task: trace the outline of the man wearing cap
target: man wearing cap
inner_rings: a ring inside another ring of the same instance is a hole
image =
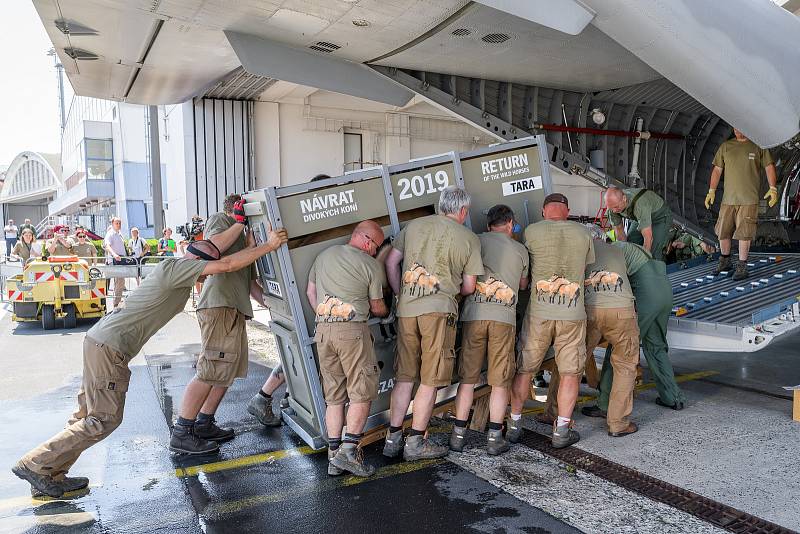
[[[78,396],[78,407],[65,429],[26,454],[12,469],[15,475],[29,482],[33,492],[57,498],[67,492],[85,488],[89,481],[82,477],[66,477],[68,471],[84,450],[108,436],[121,424],[130,375],[129,363],[147,341],[176,315],[183,310],[193,284],[200,277],[232,272],[245,268],[258,258],[280,246],[286,239],[285,230],[270,231],[267,242],[221,258],[219,251],[228,249],[237,239],[245,227],[238,223],[208,240],[194,243],[183,258],[161,262],[127,300],[126,305],[105,316],[88,331],[83,346],[83,381]],[[191,435],[194,449],[210,448],[209,443]]]
[[[613,225],[617,241],[629,241],[641,245],[652,254],[654,258],[662,260],[669,241],[670,231],[672,224],[672,213],[663,199],[653,191],[646,189],[622,189],[613,186],[608,188],[605,194],[606,205],[609,211],[609,221]],[[633,222],[627,235],[624,229],[623,218]]]
[[[469,215],[471,196],[462,188],[450,185],[440,193],[438,214],[418,218],[409,222],[394,241],[385,261],[388,281],[398,298],[397,315],[398,336],[395,363],[395,385],[391,395],[390,423],[383,452],[384,456],[395,457],[402,453],[406,461],[444,457],[448,452],[448,447],[435,444],[424,437],[434,406],[437,388],[451,385],[455,360],[456,321],[458,310],[456,299],[458,295],[470,295],[475,291],[477,276],[484,274],[478,237],[462,225]],[[415,382],[419,384],[414,400],[411,429],[404,445],[402,427],[411,399]]]
[[[572,430],[572,414],[576,401],[586,358],[586,313],[584,305],[584,275],[586,266],[595,261],[593,241],[587,228],[567,219],[569,211],[567,198],[558,192],[545,197],[543,208],[543,220],[529,225],[525,231],[525,243],[530,256],[532,292],[520,335],[521,362],[513,384],[510,419],[508,423],[507,439],[512,442],[518,441],[522,432],[521,417],[523,405],[530,395],[531,376],[538,371],[551,344],[555,351],[555,360],[561,379],[558,391],[558,416],[553,426],[552,443],[555,448],[564,448],[580,440],[578,432]]]
[[[613,371],[613,386],[606,394],[607,410],[603,410],[602,416],[606,417],[609,436],[620,437],[634,433],[638,430],[637,424],[629,420],[633,405],[633,395],[639,359],[639,331],[634,303],[634,297],[628,277],[625,256],[621,248],[606,242],[606,236],[600,228],[594,225],[588,225],[594,241],[595,261],[586,267],[584,285],[587,320],[586,345],[586,355],[587,365],[595,366],[593,352],[603,338],[615,349],[604,371],[609,375],[608,365]],[[552,424],[557,415],[556,398],[560,376],[555,369],[551,377],[545,412],[536,417],[537,421]]]
[[[54,237],[47,242],[46,248],[50,256],[69,256],[74,254],[74,243],[67,235],[67,227],[59,225],[54,228]]]
[[[777,178],[776,168],[769,150],[761,148],[751,141],[739,130],[733,129],[735,138],[722,143],[715,154],[708,193],[705,200],[706,209],[710,209],[714,202],[716,189],[724,172],[724,193],[715,230],[720,242],[720,259],[715,274],[732,270],[731,251],[732,239],[738,240],[739,253],[733,279],[742,280],[748,277],[747,262],[751,241],[756,235],[758,216],[759,190],[761,181],[761,170],[765,169],[769,190],[763,198],[768,200],[768,206],[772,207],[778,203]]]
[[[386,284],[383,265],[373,258],[384,238],[383,230],[375,221],[367,220],[355,226],[348,243],[329,247],[317,256],[309,272],[306,295],[315,313],[316,328],[315,339],[326,404],[326,424],[329,447],[329,474],[336,475],[346,471],[361,477],[371,476],[376,468],[365,463],[358,447],[370,408],[371,402],[377,398],[380,371],[374,350],[372,336],[366,322],[370,313],[377,317],[386,317],[389,312],[383,299],[383,289]],[[345,434],[342,438],[346,403],[348,403]]]
[[[517,370],[514,347],[516,335],[516,310],[519,290],[527,289],[529,257],[526,247],[514,239],[513,232],[515,224],[513,211],[506,205],[498,204],[489,209],[487,216],[488,231],[479,235],[481,254],[485,274],[480,276],[473,294],[465,298],[460,318],[463,324],[462,333],[462,351],[458,366],[460,384],[455,402],[456,417],[450,440],[450,449],[459,452],[463,451],[468,416],[473,400],[475,385],[478,381],[484,364],[488,361],[487,382],[492,387],[489,403],[489,424],[487,436],[487,452],[491,455],[497,455],[509,450],[509,444],[502,436],[502,425],[504,421],[512,383]]]
[[[250,296],[263,305],[263,291],[257,279],[254,263],[249,268],[216,275],[205,280],[197,305],[197,317],[201,332],[201,351],[196,368],[196,375],[186,387],[178,420],[173,429],[170,442],[170,450],[181,453],[194,454],[210,452],[204,449],[196,450],[193,435],[209,442],[221,443],[235,438],[234,430],[219,428],[215,422],[215,413],[226,392],[236,378],[243,378],[247,375],[249,359],[249,347],[245,322],[254,316]],[[227,232],[230,228],[239,227],[240,231],[236,238],[224,254],[234,254],[246,248],[246,238],[236,217],[244,220],[243,212],[237,215],[234,210],[242,200],[239,194],[231,194],[223,200],[223,211],[209,217],[204,230],[204,236],[208,238]]]

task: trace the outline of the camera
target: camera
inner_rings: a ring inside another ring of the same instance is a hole
[[[198,236],[201,236],[204,230],[204,220],[199,216],[197,215],[192,218],[191,222],[188,222],[182,225],[177,226],[176,230],[188,241],[194,241],[198,239]]]

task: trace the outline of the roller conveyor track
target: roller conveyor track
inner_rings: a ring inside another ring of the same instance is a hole
[[[742,281],[733,281],[730,275],[713,279],[706,278],[715,269],[716,263],[706,263],[690,268],[670,273],[669,278],[673,286],[674,307],[686,307],[689,311],[680,317],[711,323],[745,326],[752,324],[753,314],[800,294],[800,276],[790,275],[783,279],[775,278],[775,274],[786,274],[788,270],[800,271],[800,256],[792,255],[783,255],[779,261],[775,261],[775,256],[759,255],[752,255],[749,262],[754,264],[750,269],[750,277]],[[765,284],[751,285],[762,279],[770,280]],[[746,288],[745,292],[736,291],[738,286]],[[702,278],[704,282],[696,283],[697,278]],[[696,308],[688,306],[689,302],[695,304]],[[706,297],[713,298],[711,302],[705,301]],[[689,282],[689,288],[680,284]],[[721,296],[722,292],[727,292],[728,296]]]
[[[720,282],[726,279],[731,280],[732,271],[725,276],[719,276],[710,278],[718,262],[710,262],[704,264],[670,273],[668,276],[673,287],[673,294],[678,295],[694,289],[708,288],[711,284]],[[759,257],[751,258],[748,263],[752,264],[749,269],[751,275],[748,281],[758,277],[763,277],[764,269],[777,265],[783,265],[788,261],[792,261],[792,259],[782,259],[776,262],[773,255],[769,257]],[[800,258],[793,259],[800,268]],[[701,278],[704,280],[701,284],[696,281]],[[689,284],[688,286],[680,285],[682,284]]]
[[[775,274],[782,274],[791,269],[800,269],[800,258],[790,260],[786,259],[779,262],[774,262],[750,271],[750,277],[745,280],[738,281],[734,281],[730,275],[718,278],[712,281],[704,283],[693,288],[685,289],[682,291],[677,291],[673,282],[674,304],[677,306],[692,302],[702,301],[704,297],[716,295],[723,291],[733,291],[737,287],[750,285],[753,282],[757,282],[761,279],[772,279]]]
[[[755,312],[792,297],[800,293],[800,279],[795,278],[776,283],[770,283],[769,287],[759,292],[755,292],[727,301],[723,305],[709,306],[684,316],[692,319],[709,322],[731,324],[739,326],[746,326],[752,324],[752,317]]]

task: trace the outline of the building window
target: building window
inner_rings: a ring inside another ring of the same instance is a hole
[[[113,166],[113,143],[111,139],[84,139],[85,146],[86,174],[88,179],[97,179],[114,180]]]

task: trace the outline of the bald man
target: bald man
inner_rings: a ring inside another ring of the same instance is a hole
[[[316,315],[316,331],[315,338],[326,405],[326,423],[329,445],[329,474],[337,475],[347,471],[357,476],[366,477],[374,474],[375,468],[365,463],[358,447],[370,408],[371,402],[377,397],[380,372],[367,320],[370,314],[382,318],[389,314],[383,298],[383,289],[387,284],[383,266],[374,258],[384,237],[381,227],[373,221],[369,220],[356,225],[348,243],[327,248],[316,258],[309,272],[307,291],[307,298]],[[342,440],[342,432],[345,420],[344,405],[349,402],[347,417],[347,432]]]
[[[654,259],[663,260],[669,240],[672,223],[672,213],[663,199],[653,191],[646,189],[623,189],[613,186],[608,188],[605,194],[606,205],[609,211],[609,220],[613,226],[618,241],[629,241],[642,246],[651,253]],[[635,223],[629,229],[627,235],[623,226],[623,219],[627,219]]]
[[[198,241],[189,246],[184,257],[161,262],[128,298],[125,305],[106,315],[87,332],[83,346],[83,380],[78,396],[78,407],[63,430],[25,455],[12,469],[14,474],[30,483],[34,496],[45,495],[59,499],[66,492],[84,489],[90,481],[84,477],[66,477],[67,473],[83,451],[107,437],[122,423],[125,401],[131,374],[128,365],[148,340],[184,308],[191,289],[197,280],[206,276],[234,272],[250,265],[258,258],[276,249],[287,240],[285,230],[270,231],[266,243],[248,248],[224,257],[220,255],[233,244],[244,229],[243,219],[207,241]],[[195,450],[217,450],[219,446],[191,434],[187,439]]]

